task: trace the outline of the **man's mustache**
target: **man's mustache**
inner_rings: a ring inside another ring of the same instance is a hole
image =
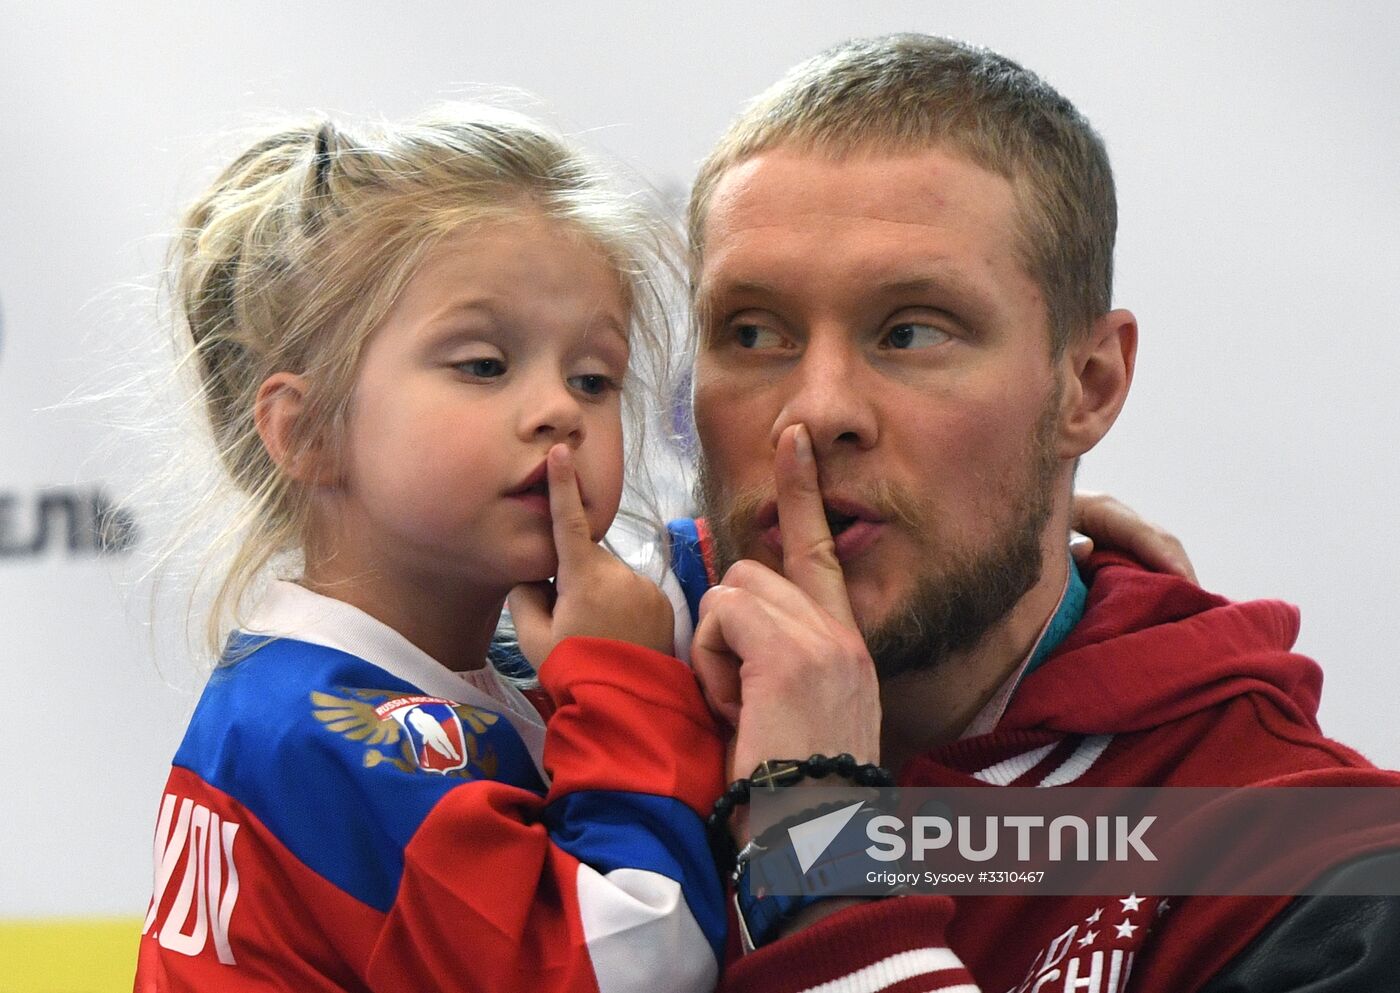
[[[869,510],[881,521],[916,531],[925,520],[924,503],[902,486],[883,480],[842,483],[822,480],[820,486],[824,502],[831,500],[857,504]],[[712,528],[720,529],[737,539],[737,544],[748,545],[762,529],[757,521],[762,510],[776,501],[776,489],[770,482],[727,494],[718,502],[723,506],[707,508]]]

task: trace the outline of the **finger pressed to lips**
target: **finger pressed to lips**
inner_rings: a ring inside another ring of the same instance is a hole
[[[884,523],[888,517],[869,503],[856,498],[824,494],[819,498],[823,516],[833,534],[857,521]],[[759,528],[765,530],[779,525],[781,517],[777,498],[772,498],[760,507],[756,520]]]
[[[840,565],[842,550],[849,556],[864,551],[878,536],[878,525],[872,525],[863,532],[858,525],[852,541],[852,527],[843,531],[839,542],[833,539],[824,508],[818,466],[805,425],[798,424],[783,430],[775,453],[774,478],[779,518],[787,523],[781,528],[770,529],[766,536],[777,538],[780,544],[784,573],[799,588],[841,623],[854,625],[849,598]]]
[[[557,481],[569,480],[569,485],[559,487],[565,498],[565,506],[575,506],[581,511],[586,511],[591,504],[582,491],[582,482],[573,463],[574,455],[565,445],[556,445],[536,467],[505,492],[506,497],[520,500],[533,506],[539,505],[548,513],[552,513],[553,502],[551,494],[555,487],[551,486],[551,473]],[[556,449],[560,450],[560,464],[552,468],[550,455]]]
[[[831,541],[834,554],[839,561],[845,562],[856,557],[873,545],[888,522],[883,515],[863,504],[848,500],[824,501],[822,506],[825,531],[809,536],[807,540],[820,542]],[[794,550],[785,546],[781,517],[773,503],[771,512],[761,513],[758,523],[762,542],[776,555],[781,556]]]
[[[777,556],[785,560],[796,554],[810,554],[820,551],[824,543],[828,542],[836,559],[841,562],[850,561],[866,551],[878,538],[885,525],[854,520],[851,524],[832,532],[805,547],[804,551],[796,551],[785,543],[781,527],[775,526],[761,533],[763,544]]]

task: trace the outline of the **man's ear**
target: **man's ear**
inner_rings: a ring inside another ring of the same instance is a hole
[[[299,423],[305,407],[307,384],[304,376],[288,372],[278,372],[267,378],[259,388],[254,405],[254,422],[264,447],[272,460],[290,478],[306,485],[326,485],[333,481],[332,468],[325,459],[320,439],[304,437]]]
[[[1069,342],[1061,359],[1064,390],[1062,395],[1057,454],[1063,459],[1077,458],[1095,446],[1114,423],[1126,399],[1134,373],[1138,331],[1135,317],[1130,311],[1120,309],[1108,312],[1096,320],[1087,333]]]

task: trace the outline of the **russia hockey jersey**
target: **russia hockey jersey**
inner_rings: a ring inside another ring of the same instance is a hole
[[[159,810],[154,842],[154,890],[140,946],[136,991],[295,990],[299,991],[630,990],[711,990],[726,931],[721,889],[705,840],[702,818],[721,789],[722,742],[688,669],[675,660],[629,644],[569,638],[541,666],[540,680],[556,708],[546,728],[522,695],[488,668],[460,675],[442,667],[394,631],[351,606],[280,582],[209,680],[175,760]]]

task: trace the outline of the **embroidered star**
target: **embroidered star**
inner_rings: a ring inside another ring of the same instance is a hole
[[[1092,915],[1085,919],[1085,924],[1093,924],[1098,922],[1102,914],[1103,908],[1096,909]]]
[[[1122,904],[1124,912],[1132,912],[1138,910],[1140,904],[1144,902],[1144,898],[1138,898],[1134,892],[1129,897],[1118,901]]]
[[[1170,905],[1167,899],[1163,898],[1157,906],[1156,911],[1157,916],[1163,915],[1166,911],[1170,909]]]
[[[1081,948],[1093,943],[1097,936],[1098,932],[1092,930],[1087,932],[1079,939],[1077,943]]]
[[[1131,938],[1135,930],[1139,927],[1130,923],[1127,919],[1115,926],[1117,933],[1117,937],[1124,938]]]

